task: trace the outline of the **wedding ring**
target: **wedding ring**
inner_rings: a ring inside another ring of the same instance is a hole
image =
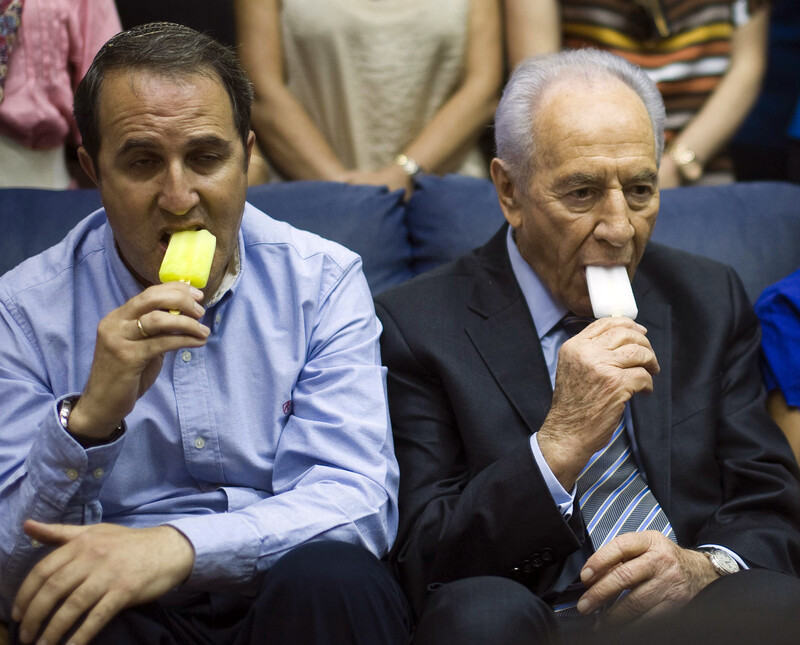
[[[145,331],[141,322],[139,319],[136,319],[136,323],[137,327],[143,338],[148,338],[149,334]]]

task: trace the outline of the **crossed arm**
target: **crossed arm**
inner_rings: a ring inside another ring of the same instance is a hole
[[[284,176],[290,179],[319,179],[355,183],[387,185],[392,189],[403,188],[410,190],[410,180],[402,168],[393,163],[373,171],[345,167],[323,134],[287,86],[281,40],[279,0],[236,0],[235,6],[238,35],[242,43],[240,54],[244,67],[254,84],[256,97],[253,109],[253,128],[259,139],[261,149]],[[476,141],[481,131],[491,120],[502,80],[502,42],[499,0],[473,0],[468,21],[467,50],[464,78],[456,92],[449,98],[402,152],[417,161],[426,171],[437,173],[453,157]]]

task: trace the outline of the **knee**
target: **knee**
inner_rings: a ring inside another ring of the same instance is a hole
[[[545,642],[557,629],[555,618],[550,607],[523,585],[505,578],[488,576],[463,579],[442,585],[433,591],[427,601],[420,618],[415,639],[415,645],[451,642],[463,644],[498,645],[504,644],[515,645]]]

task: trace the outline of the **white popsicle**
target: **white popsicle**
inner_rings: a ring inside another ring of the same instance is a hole
[[[638,310],[627,273],[626,268],[622,266],[605,267],[601,266],[586,266],[586,276],[589,294],[595,318],[615,316],[625,316],[635,320],[638,314]]]

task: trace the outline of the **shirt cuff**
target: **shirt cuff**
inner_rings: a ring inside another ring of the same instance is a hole
[[[565,490],[553,473],[541,451],[538,441],[538,433],[534,433],[530,439],[531,451],[551,495],[565,520],[568,522],[572,515],[576,491],[575,485],[569,493]]]
[[[749,566],[745,563],[739,555],[731,550],[721,545],[713,544],[704,544],[697,547],[698,549],[703,548],[712,548],[719,549],[725,552],[731,556],[739,565],[742,570],[749,570]]]

